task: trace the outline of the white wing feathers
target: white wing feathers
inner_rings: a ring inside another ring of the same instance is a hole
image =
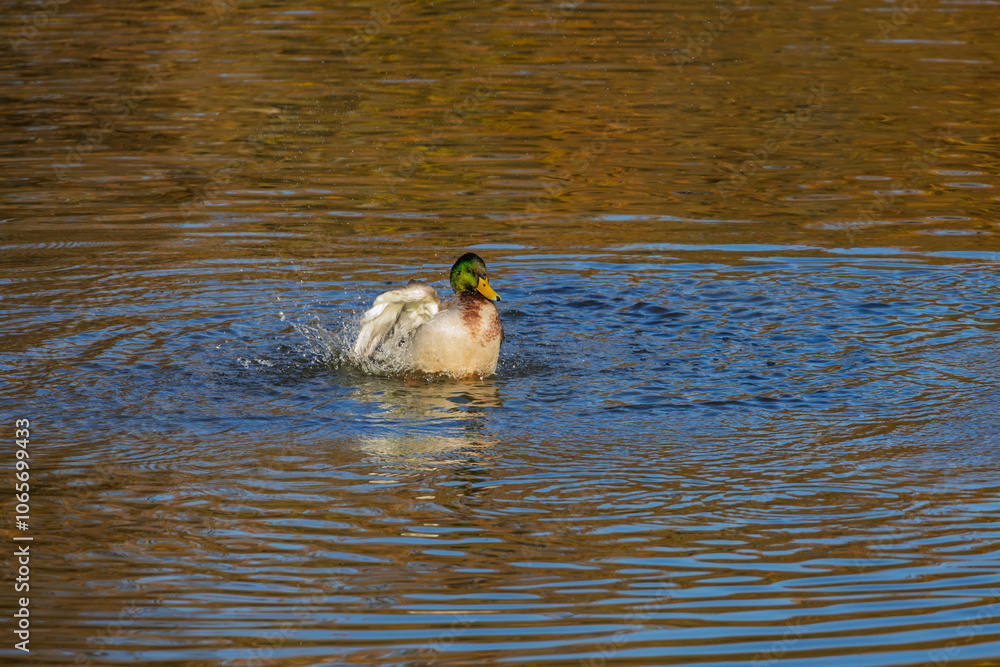
[[[397,343],[405,339],[410,333],[433,317],[439,310],[440,300],[433,286],[412,279],[405,287],[384,292],[375,299],[373,306],[361,318],[361,328],[354,346],[354,351],[360,356],[371,357],[384,342],[393,341]]]

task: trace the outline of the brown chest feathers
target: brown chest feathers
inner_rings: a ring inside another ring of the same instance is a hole
[[[457,296],[463,324],[468,330],[471,338],[484,348],[499,337],[502,341],[502,327],[496,307],[489,301],[477,293],[471,293],[463,292]]]

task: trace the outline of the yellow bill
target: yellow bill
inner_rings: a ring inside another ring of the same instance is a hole
[[[491,288],[486,278],[480,277],[478,282],[477,291],[490,300],[500,301],[501,299],[500,295]]]

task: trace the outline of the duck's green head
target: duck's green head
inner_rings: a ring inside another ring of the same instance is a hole
[[[469,292],[477,292],[489,299],[498,301],[502,298],[490,287],[485,263],[477,254],[469,252],[459,257],[451,269],[450,280],[451,285],[456,293]]]

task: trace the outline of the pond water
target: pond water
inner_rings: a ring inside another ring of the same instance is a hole
[[[17,530],[13,497],[3,504],[4,614],[15,613],[16,537],[31,536],[30,654],[16,650],[11,632],[0,650],[5,665],[285,665],[987,665],[1000,663],[1000,260],[996,3],[943,0],[749,3],[531,2],[95,3],[3,2],[0,240],[3,319],[0,323],[5,488],[14,486],[15,419],[30,420],[30,529]],[[467,249],[484,257],[507,333],[496,376],[466,380],[369,372],[349,353],[360,315],[380,291],[415,277],[446,291],[446,270]]]

